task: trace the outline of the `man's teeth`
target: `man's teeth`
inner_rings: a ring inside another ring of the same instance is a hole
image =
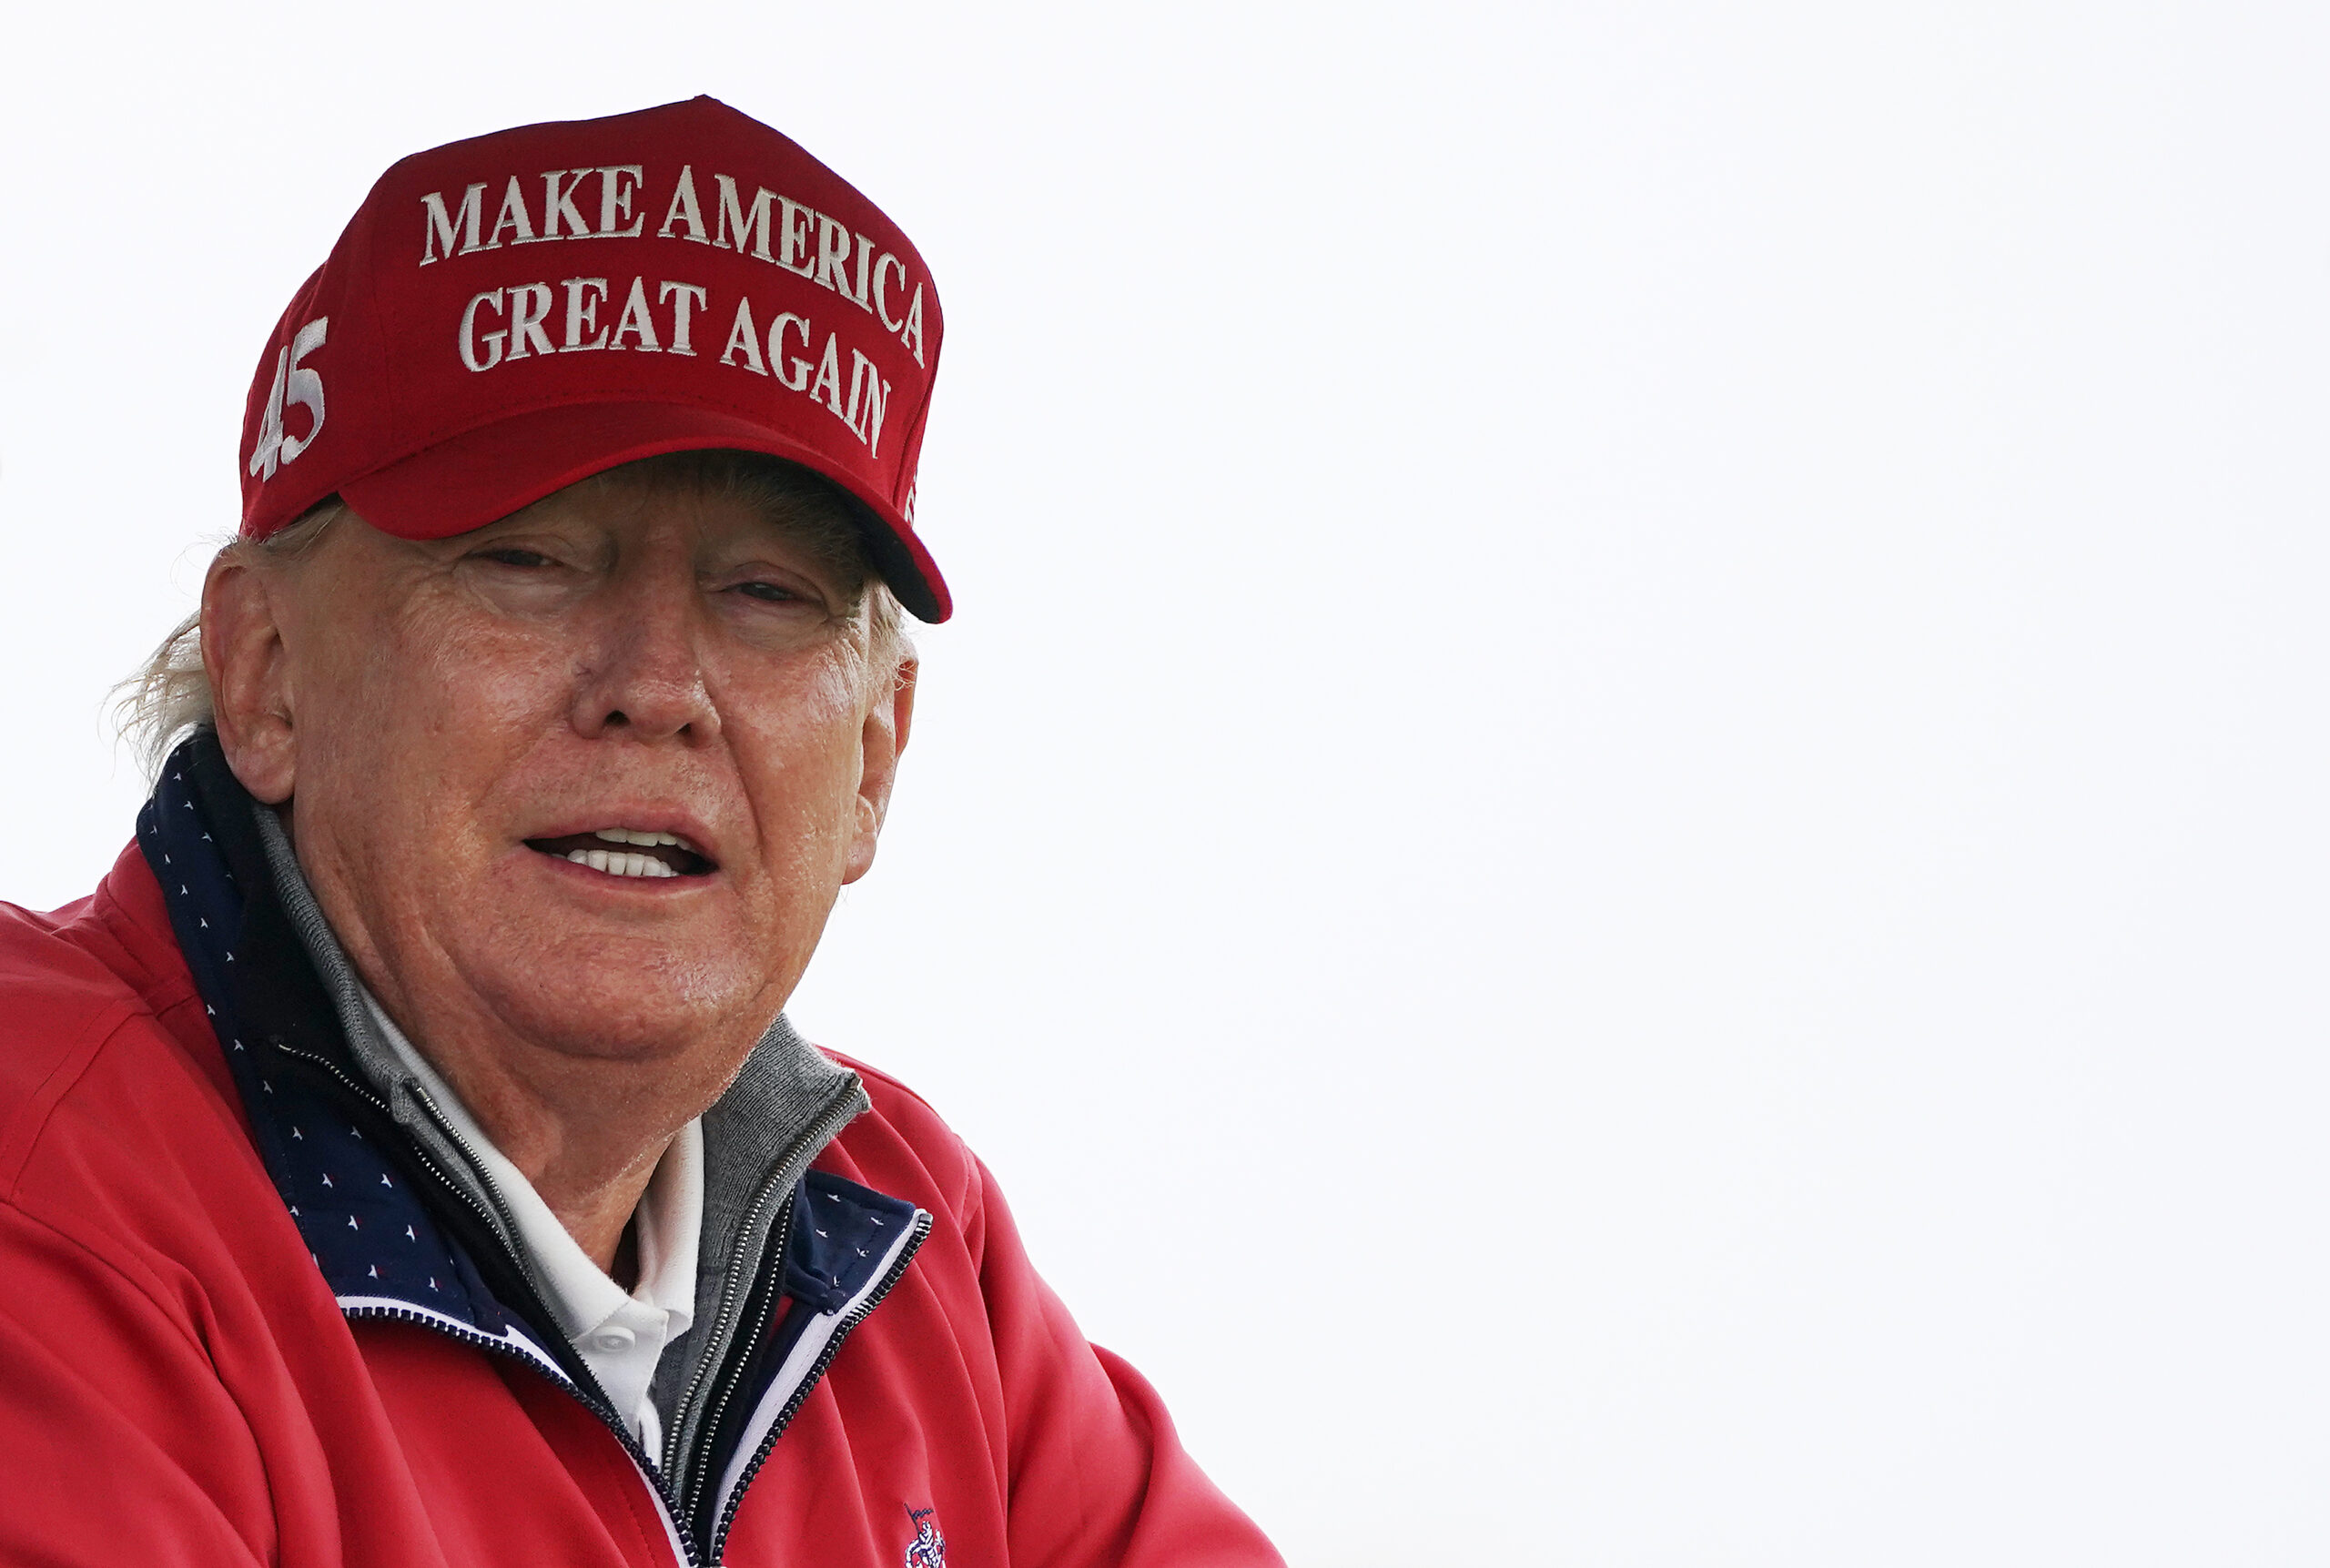
[[[593,836],[613,843],[643,845],[685,846],[686,841],[672,834],[615,827],[595,830]]]
[[[663,855],[629,852],[622,849],[574,848],[566,852],[563,858],[603,874],[620,876],[673,877],[685,874]],[[590,835],[613,845],[629,845],[662,850],[676,849],[688,857],[701,854],[685,837],[665,832],[618,827],[596,829]]]
[[[573,863],[585,865],[596,871],[620,876],[672,877],[680,874],[657,857],[640,854],[577,849],[569,852],[565,858]],[[597,836],[605,837],[608,834],[602,832]]]

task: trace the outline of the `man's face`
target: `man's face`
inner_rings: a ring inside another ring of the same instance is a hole
[[[345,516],[267,589],[279,644],[261,660],[222,648],[221,732],[237,771],[263,800],[289,796],[292,835],[319,901],[366,978],[409,1028],[447,1044],[502,1031],[556,1054],[672,1062],[718,1040],[724,1071],[785,1001],[806,964],[839,889],[869,865],[912,688],[871,669],[856,576],[743,501],[684,482],[623,473],[574,487],[480,531],[440,541],[401,541]]]

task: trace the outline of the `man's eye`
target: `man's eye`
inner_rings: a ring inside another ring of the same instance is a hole
[[[800,595],[779,584],[763,582],[751,582],[735,585],[735,592],[762,602],[775,603],[792,602],[799,599]]]
[[[516,547],[498,547],[477,551],[477,558],[518,568],[538,568],[552,564],[550,558],[532,551]]]

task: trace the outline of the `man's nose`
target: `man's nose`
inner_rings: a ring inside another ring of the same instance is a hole
[[[719,721],[705,682],[700,640],[704,629],[693,575],[641,569],[617,575],[595,607],[588,651],[579,666],[572,723],[585,736],[625,735],[643,741],[678,737],[701,743],[719,733]]]

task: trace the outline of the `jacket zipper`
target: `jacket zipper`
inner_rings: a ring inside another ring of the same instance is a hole
[[[412,1157],[447,1192],[484,1222],[487,1229],[502,1238],[506,1248],[514,1231],[503,1216],[490,1211],[437,1165],[424,1148],[408,1138],[404,1144]],[[335,1064],[326,1058],[283,1045],[279,1038],[269,1040],[279,1053],[320,1068],[331,1075],[345,1088],[394,1124],[395,1118],[388,1102],[367,1086],[360,1085]],[[423,1091],[415,1091],[441,1130],[475,1160],[474,1152],[452,1132]],[[530,1279],[522,1259],[518,1259],[521,1274]]]
[[[932,1229],[933,1218],[926,1211],[917,1210],[912,1230],[900,1248],[898,1255],[874,1288],[843,1318],[812,1367],[790,1396],[740,1474],[707,1541],[709,1562],[720,1563],[727,1534],[754,1479],[795,1414],[822,1379],[848,1337],[881,1303],[901,1278]]]
[[[717,1436],[726,1408],[751,1361],[770,1318],[765,1312],[751,1325],[734,1354],[727,1358],[727,1370],[715,1384],[715,1393],[702,1431]],[[691,1524],[702,1503],[709,1466],[704,1464],[682,1489],[685,1520]],[[774,1262],[780,1271],[783,1266],[782,1246],[789,1244],[795,1199],[787,1195],[769,1235],[781,1242]]]
[[[759,1266],[748,1279],[740,1279],[733,1253],[718,1307],[691,1381],[674,1408],[671,1428],[665,1442],[666,1464],[681,1493],[697,1490],[685,1473],[680,1448],[690,1429],[690,1417],[709,1380],[724,1367],[735,1367],[724,1341],[732,1331],[734,1311],[773,1264],[781,1271],[784,1249],[789,1238],[783,1227],[789,1218],[792,1197],[788,1189],[777,1223],[765,1232]],[[852,1097],[844,1097],[829,1108],[775,1164],[779,1171],[790,1167],[802,1148],[823,1148],[852,1117]],[[774,1179],[764,1183],[739,1233],[739,1246],[756,1232],[759,1218],[777,1191]]]
[[[594,1380],[580,1382],[560,1369],[560,1383],[618,1440],[674,1525],[673,1534],[682,1546],[686,1568],[701,1568],[690,1533],[679,1527],[680,1504],[640,1442],[631,1432]],[[345,1318],[385,1318],[422,1326],[462,1342],[508,1357],[532,1368],[539,1375],[549,1376],[538,1362],[478,1330],[461,1329],[428,1315],[389,1308],[342,1309]],[[380,1096],[357,1083],[329,1060],[284,1046],[279,1039],[270,1042],[280,1054],[324,1069],[350,1092],[394,1122],[388,1105]],[[449,1177],[423,1149],[407,1138],[405,1148],[441,1188],[484,1220],[489,1229],[499,1231],[494,1216]],[[446,1123],[424,1090],[415,1087],[414,1094],[445,1134],[475,1160],[474,1151]],[[518,1260],[522,1278],[531,1280],[522,1259]]]
[[[417,1081],[408,1081],[404,1086],[435,1124],[441,1134],[464,1154],[485,1193],[500,1223],[496,1228],[523,1276],[539,1290],[534,1272],[522,1250],[515,1244],[520,1229],[475,1149],[441,1111],[427,1090]],[[441,1182],[448,1180],[444,1172],[437,1171]],[[423,1163],[429,1163],[425,1151],[420,1151]],[[471,1209],[480,1207],[472,1200]]]
[[[722,1358],[717,1354],[720,1340],[726,1330],[742,1287],[733,1265],[724,1281],[721,1298],[704,1351],[688,1385],[674,1406],[672,1429],[666,1440],[667,1461],[677,1462],[678,1450],[687,1425],[686,1417],[705,1381]],[[742,1234],[750,1236],[773,1191],[773,1183],[764,1186],[748,1214]],[[764,1243],[763,1267],[768,1259]],[[759,1276],[757,1270],[751,1283],[757,1283]]]

